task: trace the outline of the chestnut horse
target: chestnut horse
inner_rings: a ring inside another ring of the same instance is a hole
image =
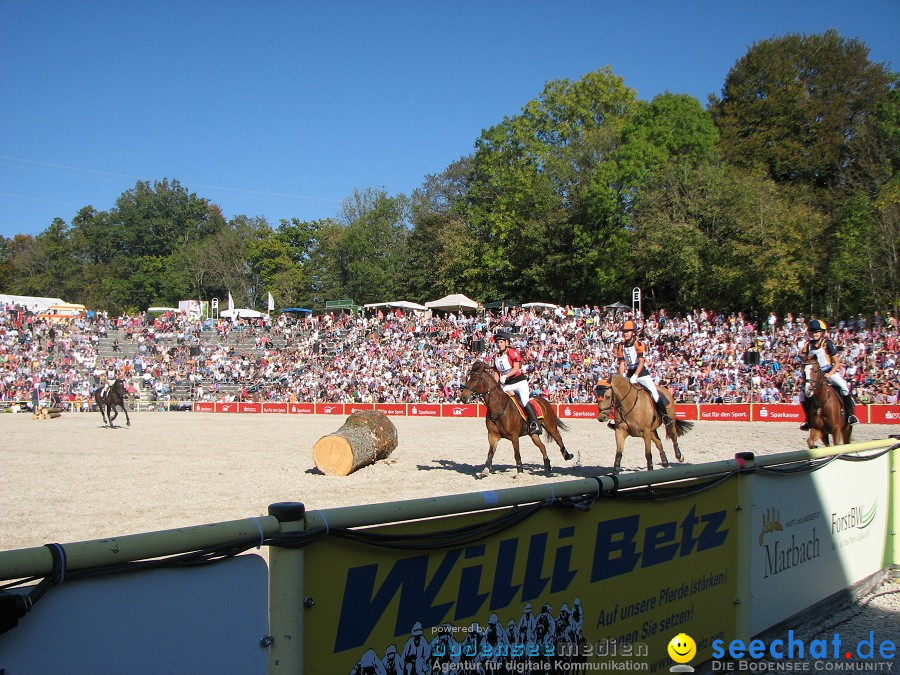
[[[510,399],[516,394],[507,394],[495,378],[490,367],[480,360],[472,366],[462,390],[462,401],[468,403],[473,397],[482,397],[486,408],[486,424],[489,441],[489,450],[484,468],[476,477],[481,478],[491,474],[492,460],[498,441],[502,438],[510,440],[513,446],[517,470],[516,479],[524,472],[519,447],[519,437],[527,435],[527,421],[520,412],[517,402]],[[558,418],[552,405],[543,397],[537,397],[533,400],[540,408],[539,420],[548,436],[558,445],[565,460],[573,459],[573,455],[567,451],[558,430],[568,431],[568,427]],[[550,474],[551,468],[545,444],[541,441],[540,434],[533,434],[529,436],[541,451],[545,470]]]
[[[837,445],[849,443],[852,431],[852,425],[848,424],[842,398],[835,385],[831,384],[817,362],[805,365],[804,371],[805,375],[804,391],[809,412],[809,435],[806,443],[811,450],[815,446],[820,437],[826,447],[830,444],[830,439]]]
[[[598,401],[598,421],[605,422],[613,415],[616,438],[616,452],[613,473],[617,474],[621,469],[621,461],[625,439],[630,436],[643,438],[648,471],[653,469],[652,455],[650,444],[652,440],[658,449],[662,466],[668,467],[669,463],[657,430],[662,422],[649,392],[642,387],[631,383],[628,379],[618,374],[613,374],[610,383],[600,383],[596,389]],[[666,427],[666,434],[672,441],[676,458],[683,463],[684,459],[678,444],[678,438],[693,429],[693,423],[676,419],[676,414],[673,394],[667,387],[658,385],[658,391],[668,399],[667,411],[670,418],[675,421]]]

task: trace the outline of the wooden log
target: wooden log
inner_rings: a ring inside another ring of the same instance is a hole
[[[320,438],[313,447],[313,458],[317,468],[327,475],[340,475],[345,476],[363,467],[389,456],[396,447],[398,441],[396,428],[384,412],[372,410],[365,410],[352,413],[338,430],[332,434]]]
[[[56,418],[60,417],[62,413],[60,412],[49,412],[48,414],[49,418],[53,419]]]
[[[45,409],[48,413],[52,414],[53,413],[60,413],[64,412],[63,408],[59,407],[51,407],[53,406],[45,408]]]

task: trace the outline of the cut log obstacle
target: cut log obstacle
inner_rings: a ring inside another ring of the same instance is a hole
[[[332,434],[320,438],[313,447],[313,457],[316,467],[327,475],[347,475],[378,460],[388,457],[396,447],[398,441],[396,428],[384,412],[372,410],[353,412],[338,430]]]

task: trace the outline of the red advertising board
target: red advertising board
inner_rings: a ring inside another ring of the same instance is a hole
[[[260,402],[240,402],[239,405],[239,412],[244,413],[261,413],[262,403]]]
[[[344,404],[344,413],[348,415],[352,414],[353,412],[366,410],[368,411],[375,410],[375,404],[359,403],[353,402],[355,403],[350,403]]]
[[[799,405],[795,404],[752,404],[751,421],[786,422],[793,422],[798,424],[802,423],[805,419],[802,409]]]
[[[442,404],[442,416],[455,418],[460,417],[477,417],[477,404],[459,404]]]
[[[262,402],[262,413],[283,414],[287,414],[287,405],[289,405],[285,403],[267,402]]]
[[[559,404],[557,414],[562,419],[596,419],[598,412],[598,408],[596,404]]]
[[[236,402],[216,402],[215,405],[215,412],[228,413],[235,413],[239,412],[239,404]]]
[[[407,405],[404,403],[381,403],[379,404],[375,404],[375,409],[383,412],[389,416],[407,416]]]
[[[869,418],[868,421],[874,424],[900,424],[900,406],[890,405],[872,405],[868,407]],[[865,406],[856,406],[856,413],[862,422],[863,419],[860,413],[864,410]]]
[[[750,421],[750,404],[699,404],[699,419],[703,421]]]
[[[338,415],[344,415],[344,404],[340,403],[315,403],[315,414]]]
[[[194,412],[215,412],[215,404],[212,402],[195,402],[193,408]]]
[[[412,416],[441,417],[441,404],[421,403],[410,403],[408,406],[408,415]]]
[[[699,419],[699,412],[697,404],[676,404],[676,419],[684,421],[694,421]]]
[[[288,414],[315,414],[315,404],[311,402],[297,402],[285,404]]]

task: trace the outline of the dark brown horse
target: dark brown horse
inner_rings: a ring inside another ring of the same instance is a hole
[[[462,390],[462,400],[467,403],[474,397],[481,397],[486,407],[486,424],[489,441],[489,450],[484,468],[477,477],[485,477],[491,473],[492,461],[498,441],[502,438],[510,440],[513,446],[517,470],[516,478],[524,472],[519,447],[519,438],[527,435],[527,421],[520,412],[518,404],[511,399],[516,394],[507,394],[495,378],[492,370],[483,361],[477,361],[471,369]],[[558,445],[565,460],[571,460],[573,455],[567,451],[558,430],[568,431],[568,427],[558,418],[551,404],[543,397],[536,397],[534,401],[540,408],[539,420],[548,436]],[[531,434],[530,438],[540,450],[543,456],[544,468],[549,474],[551,466],[546,447],[539,434]]]
[[[126,392],[123,380],[116,378],[105,392],[103,387],[96,389],[93,393],[93,398],[101,413],[104,423],[110,428],[114,428],[113,421],[118,415],[116,408],[121,408],[125,414],[127,422],[127,426],[130,426],[130,420],[125,402]]]
[[[821,439],[826,447],[832,439],[834,445],[849,444],[853,426],[847,423],[847,415],[843,405],[842,397],[819,366],[818,361],[805,366],[805,383],[806,405],[809,412],[809,435],[806,443],[810,449],[816,446],[817,441]]]
[[[621,469],[621,461],[625,439],[629,436],[644,438],[645,454],[648,471],[653,469],[652,455],[650,446],[651,440],[658,449],[662,466],[668,467],[669,463],[657,430],[662,422],[650,393],[642,387],[633,384],[625,377],[615,373],[608,384],[604,383],[598,385],[596,390],[598,401],[598,421],[605,422],[613,415],[616,437],[616,452],[613,473],[617,474]],[[678,437],[684,435],[692,429],[694,423],[677,420],[673,394],[666,386],[657,386],[660,393],[668,399],[667,411],[670,418],[674,421],[666,427],[666,434],[672,441],[676,458],[683,463],[684,459],[678,444]]]

